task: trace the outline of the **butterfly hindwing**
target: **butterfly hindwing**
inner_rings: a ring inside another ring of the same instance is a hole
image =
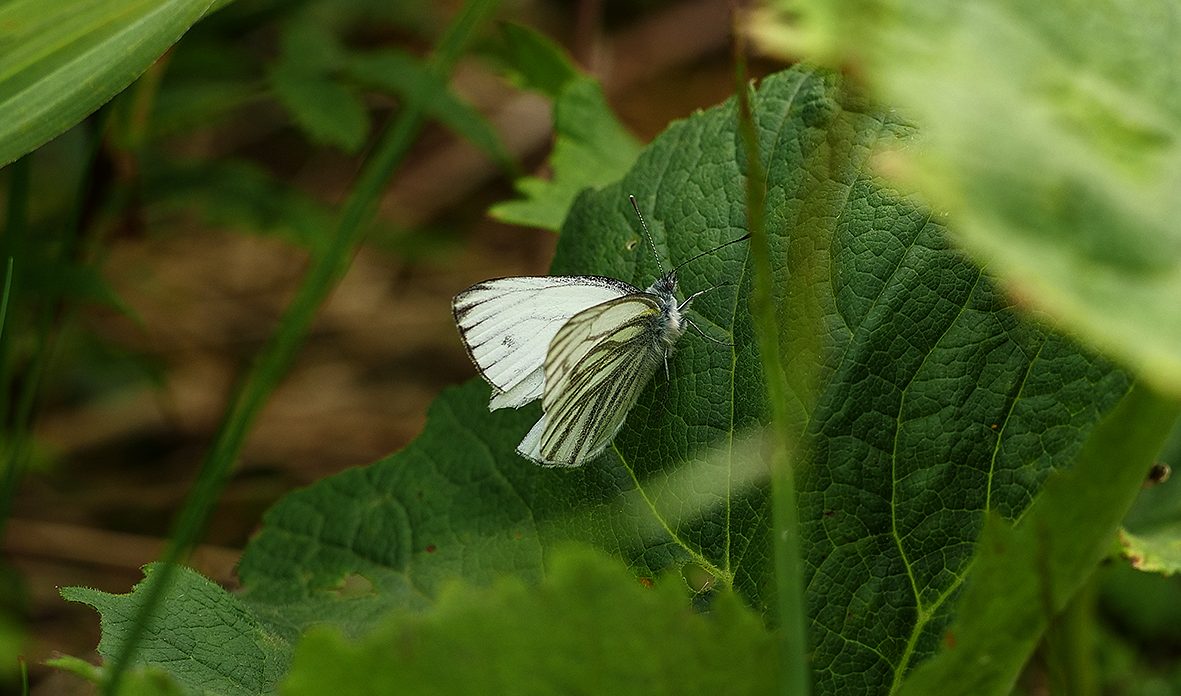
[[[482,375],[494,388],[490,408],[518,407],[541,396],[544,384],[544,366],[549,345],[562,326],[572,317],[593,306],[637,292],[637,288],[619,280],[598,276],[542,276],[501,278],[478,283],[456,295],[452,303],[453,313],[466,349]]]
[[[575,315],[558,330],[550,343],[544,365],[543,417],[517,449],[521,454],[541,464],[555,466],[577,466],[597,456],[609,445],[649,380],[665,359],[665,316],[658,298],[646,293],[635,292],[591,307]]]

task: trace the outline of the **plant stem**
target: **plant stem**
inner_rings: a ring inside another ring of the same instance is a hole
[[[176,566],[199,540],[211,510],[229,476],[253,422],[286,371],[302,343],[321,304],[347,269],[367,222],[372,218],[381,192],[410,147],[424,121],[426,106],[418,99],[406,104],[383,134],[364,165],[345,206],[331,242],[320,256],[313,258],[309,270],[276,331],[254,361],[252,368],[237,390],[199,472],[197,480],[176,521],[172,538],[122,645],[111,661],[103,693],[114,695],[150,618],[169,587]],[[450,72],[476,27],[490,14],[498,0],[470,0],[444,35],[430,61],[430,67],[443,77]]]
[[[735,32],[735,62],[739,133],[745,151],[747,215],[753,271],[751,306],[772,419],[768,439],[773,519],[772,544],[776,583],[776,605],[780,640],[779,655],[782,678],[780,692],[786,696],[806,696],[810,693],[811,677],[807,654],[807,618],[803,597],[801,553],[794,465],[801,459],[789,409],[789,387],[781,362],[780,332],[773,291],[774,279],[770,242],[767,234],[765,204],[767,185],[751,103],[751,87],[747,75],[744,49],[740,31]]]

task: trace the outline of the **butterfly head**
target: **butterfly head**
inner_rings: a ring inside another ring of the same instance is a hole
[[[648,292],[661,298],[670,301],[674,301],[678,285],[676,271],[670,271],[660,276],[650,287]]]

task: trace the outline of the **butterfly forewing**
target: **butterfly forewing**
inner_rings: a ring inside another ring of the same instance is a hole
[[[574,316],[559,330],[550,344],[545,366],[544,414],[540,432],[535,434],[534,451],[523,451],[526,456],[549,465],[576,466],[598,455],[609,445],[645,386],[664,359],[664,343],[662,337],[663,312],[657,298],[643,293],[636,293],[594,306]]]
[[[569,319],[588,308],[639,291],[623,281],[599,276],[559,276],[502,278],[479,283],[457,294],[452,303],[454,317],[468,353],[484,377],[495,388],[490,408],[522,405],[542,396],[544,367],[548,347],[554,336]]]

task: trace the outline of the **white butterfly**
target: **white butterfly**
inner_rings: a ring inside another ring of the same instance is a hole
[[[649,380],[668,359],[690,320],[682,313],[703,290],[677,303],[677,268],[672,269],[643,291],[621,280],[599,276],[503,277],[478,283],[456,295],[452,304],[454,317],[469,356],[493,391],[489,408],[519,407],[541,397],[543,414],[517,447],[517,453],[543,466],[578,466],[600,455],[612,441]],[[655,248],[641,215],[640,220],[654,253]]]

